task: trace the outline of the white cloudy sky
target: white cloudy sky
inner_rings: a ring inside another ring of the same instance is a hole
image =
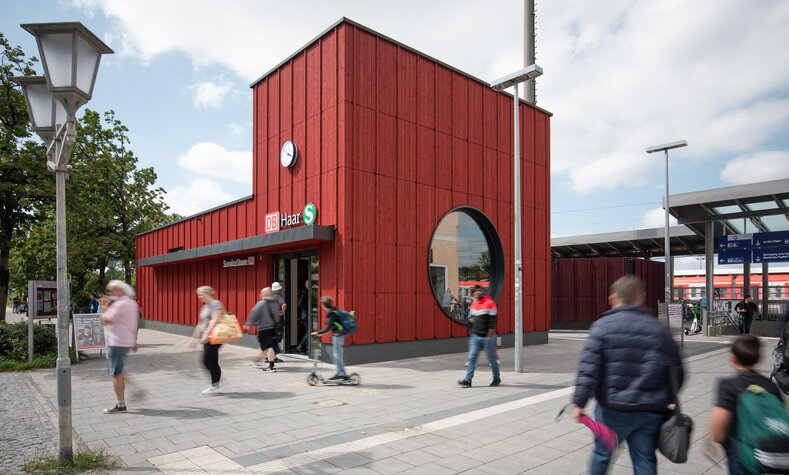
[[[691,191],[789,176],[789,36],[789,2],[778,0],[606,0],[553,0],[538,2],[537,61],[546,72],[538,82],[538,105],[552,111],[552,234],[569,235],[662,225],[663,160],[643,151],[648,146],[685,138],[690,146],[671,153],[671,192]],[[479,1],[466,0],[412,1],[321,0],[282,2],[251,0],[42,0],[27,2],[1,0],[0,31],[30,55],[37,54],[32,37],[18,27],[19,23],[80,20],[117,51],[103,61],[90,107],[100,110],[112,109],[131,128],[132,145],[142,164],[155,166],[172,210],[187,215],[251,193],[251,92],[248,85],[343,15],[478,77],[491,80],[522,67],[523,0]]]

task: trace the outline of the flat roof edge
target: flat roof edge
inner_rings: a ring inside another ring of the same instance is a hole
[[[137,237],[175,225],[184,222],[220,209],[234,205],[254,198],[254,195],[249,195],[217,206],[194,214],[166,224],[139,233],[134,237]]]
[[[703,190],[671,195],[669,197],[671,208],[696,204],[706,204],[711,202],[732,200],[776,194],[782,194],[789,191],[789,178],[783,179],[737,185],[726,187]]]
[[[136,264],[141,267],[169,264],[205,258],[209,258],[249,251],[254,251],[268,247],[313,240],[329,242],[335,240],[335,227],[322,225],[308,225],[288,229],[274,233],[258,235],[226,242],[218,243],[200,247],[138,259]]]

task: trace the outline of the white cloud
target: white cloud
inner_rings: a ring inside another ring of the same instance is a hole
[[[189,87],[189,90],[194,93],[193,100],[195,107],[200,108],[208,107],[211,108],[220,108],[223,104],[224,99],[231,90],[233,86],[228,82],[219,83],[208,81],[204,82],[200,82]]]
[[[569,0],[558,2],[542,2],[537,5],[537,60],[546,74],[537,80],[538,104],[552,112],[552,172],[569,177],[573,192],[588,193],[603,189],[645,186],[648,173],[661,167],[643,151],[647,146],[685,138],[690,146],[671,154],[679,160],[724,160],[733,154],[752,154],[789,128],[789,62],[783,60],[789,39],[789,2],[760,2],[758,8],[739,0],[655,1],[645,0],[611,0],[604,2]],[[249,82],[265,73],[339,18],[347,16],[475,76],[489,80],[508,74],[522,65],[522,2],[510,2],[508,8],[492,8],[487,3],[470,0],[371,2],[365,0],[281,2],[237,0],[209,10],[206,3],[183,0],[72,0],[72,6],[106,15],[116,23],[114,37],[120,55],[130,55],[146,61],[170,52],[186,54],[197,68],[220,65]],[[206,98],[206,106],[216,103]]]
[[[245,127],[237,123],[233,122],[228,125],[228,128],[233,136],[238,137],[244,134],[246,129],[245,128]]]
[[[195,145],[177,159],[177,163],[182,168],[203,175],[230,180],[242,183],[252,183],[252,151],[229,151],[220,145],[210,142],[202,142]]]
[[[665,227],[665,217],[664,210],[661,206],[661,208],[650,209],[644,213],[643,218],[643,228],[650,228]],[[672,216],[669,216],[669,220],[670,226],[674,226],[678,224],[676,218]]]
[[[721,179],[730,184],[735,185],[780,179],[789,178],[789,150],[782,150],[780,151],[769,151],[759,152],[749,155],[740,156],[727,163],[720,174]]]
[[[165,200],[167,204],[173,212],[186,216],[194,214],[220,205],[231,201],[234,197],[223,189],[218,183],[212,180],[204,178],[196,178],[187,187],[177,187],[170,190],[165,196]]]

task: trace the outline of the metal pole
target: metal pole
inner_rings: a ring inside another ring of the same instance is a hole
[[[515,303],[514,328],[515,361],[514,370],[517,374],[523,372],[522,363],[523,332],[522,313],[522,290],[521,286],[522,278],[521,219],[520,169],[519,136],[519,103],[518,86],[517,82],[514,86],[514,168],[514,194],[514,257],[515,261],[514,278]]]
[[[535,43],[536,39],[535,20],[535,4],[534,0],[525,0],[524,9],[524,66],[528,66],[536,63],[536,56]],[[525,100],[536,105],[536,80],[526,81],[525,88]]]
[[[703,313],[703,336],[709,336],[708,326],[709,322],[709,316],[713,310],[713,306],[714,262],[714,221],[709,221],[705,223],[705,267],[705,282],[707,306]]]
[[[665,289],[664,299],[667,304],[672,301],[672,290],[670,286],[672,281],[671,256],[669,229],[669,172],[668,149],[664,150],[665,156],[665,194],[664,213],[665,217],[664,244],[665,268],[665,281],[664,285]]]
[[[58,357],[56,364],[57,378],[58,424],[59,433],[58,444],[59,459],[61,463],[73,461],[72,432],[71,383],[71,368],[69,354],[69,316],[70,310],[67,274],[66,223],[66,201],[65,186],[67,171],[64,165],[55,170],[56,180],[56,236],[57,270],[57,316]]]

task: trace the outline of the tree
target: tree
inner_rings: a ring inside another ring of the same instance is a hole
[[[8,286],[10,278],[9,262],[15,230],[25,228],[42,218],[41,206],[52,201],[54,197],[54,177],[46,171],[45,152],[42,146],[29,140],[30,132],[28,116],[21,90],[11,79],[15,76],[28,76],[35,75],[32,67],[37,58],[26,59],[21,47],[11,47],[4,35],[0,32],[0,303],[0,320],[5,320],[5,310],[8,297]]]
[[[128,128],[117,118],[112,110],[105,112],[103,120],[97,112],[87,109],[77,126],[78,141],[72,153],[70,175],[74,191],[70,198],[75,210],[72,235],[74,242],[83,243],[74,250],[86,254],[84,262],[90,262],[89,256],[93,255],[93,265],[84,268],[98,269],[100,274],[99,285],[103,285],[102,274],[109,258],[116,260],[123,265],[125,280],[131,284],[135,257],[135,237],[140,232],[172,221],[173,217],[166,213],[168,208],[163,199],[165,192],[161,187],[155,187],[157,176],[152,167],[137,168],[138,159],[129,148]]]

